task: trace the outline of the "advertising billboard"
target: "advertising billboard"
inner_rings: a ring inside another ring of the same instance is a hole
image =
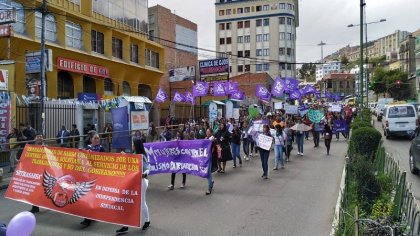
[[[169,81],[172,82],[186,81],[195,79],[195,74],[196,74],[195,70],[195,66],[186,66],[188,67],[177,68],[169,70]]]
[[[229,73],[229,59],[227,58],[221,58],[217,59],[205,60],[199,61],[199,67],[200,75],[201,77],[205,77],[220,74],[225,74]]]

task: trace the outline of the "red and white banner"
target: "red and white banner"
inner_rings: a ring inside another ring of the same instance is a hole
[[[7,198],[31,204],[52,210],[95,220],[116,224],[140,227],[141,187],[142,158],[138,155],[97,152],[75,149],[30,145],[26,145],[19,163],[5,195]]]

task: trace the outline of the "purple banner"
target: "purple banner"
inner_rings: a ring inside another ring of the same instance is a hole
[[[245,96],[244,92],[240,91],[238,91],[231,94],[231,99],[242,100],[244,100]]]
[[[277,77],[275,81],[274,82],[271,93],[272,93],[272,96],[279,97],[283,96],[283,95],[285,88],[285,81]]]
[[[234,93],[239,91],[239,87],[238,82],[227,82],[225,88],[226,86],[226,90],[225,90],[227,95],[230,95]]]
[[[193,96],[195,97],[202,96],[206,96],[208,94],[209,86],[206,82],[196,82],[196,83],[193,87]]]
[[[148,143],[144,143],[145,150],[149,158],[150,168],[150,175],[166,173],[186,173],[204,178],[208,178],[208,170],[211,160],[211,141],[206,139],[200,139],[198,140],[185,140],[162,142]]]
[[[223,82],[214,82],[213,85],[214,85],[213,90],[213,96],[226,96],[225,87],[225,83]]]
[[[348,126],[346,121],[344,120],[335,120],[334,122],[333,129],[333,133],[342,132],[347,132],[348,130]]]
[[[129,131],[128,121],[129,119],[127,107],[121,107],[117,108],[111,109],[112,119],[112,126],[113,130],[112,137],[112,148],[119,149],[131,149],[131,143]]]
[[[287,92],[291,92],[295,91],[298,87],[299,82],[298,81],[298,80],[288,77],[286,77],[285,82],[285,87],[286,85],[285,91]]]
[[[307,85],[303,90],[303,94],[307,95],[316,93],[316,89],[311,85]]]
[[[261,98],[265,98],[269,97],[269,92],[267,88],[261,85],[257,85],[256,90],[256,94],[255,92],[256,97]]]
[[[168,98],[168,97],[162,88],[159,88],[158,92],[155,98],[155,102],[160,103],[161,103],[165,102]]]
[[[178,92],[175,92],[173,99],[173,101],[178,102],[185,102],[185,98],[184,95]]]
[[[195,100],[191,92],[187,91],[185,95],[185,101],[194,105],[195,104]]]
[[[300,94],[299,90],[295,90],[291,92],[289,98],[292,100],[299,100],[301,97],[301,92]]]

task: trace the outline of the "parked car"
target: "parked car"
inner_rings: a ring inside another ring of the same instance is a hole
[[[377,121],[382,121],[383,110],[384,110],[385,105],[386,105],[393,102],[395,100],[392,98],[379,98],[375,110],[375,114],[377,118]]]
[[[387,139],[393,136],[402,136],[406,137],[413,138],[416,132],[418,124],[418,115],[416,109],[414,105],[408,104],[391,104],[384,107],[382,125],[384,132],[384,134]]]

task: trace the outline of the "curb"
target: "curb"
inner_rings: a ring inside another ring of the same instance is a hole
[[[343,198],[343,191],[342,191],[345,187],[346,170],[345,166],[346,164],[345,164],[343,168],[341,180],[340,184],[339,193],[336,204],[334,212],[334,216],[331,229],[330,236],[334,236],[336,233],[337,227],[339,223],[340,209],[341,206],[340,206],[342,198]],[[347,163],[347,161],[345,162]],[[346,158],[347,160],[347,157]]]

